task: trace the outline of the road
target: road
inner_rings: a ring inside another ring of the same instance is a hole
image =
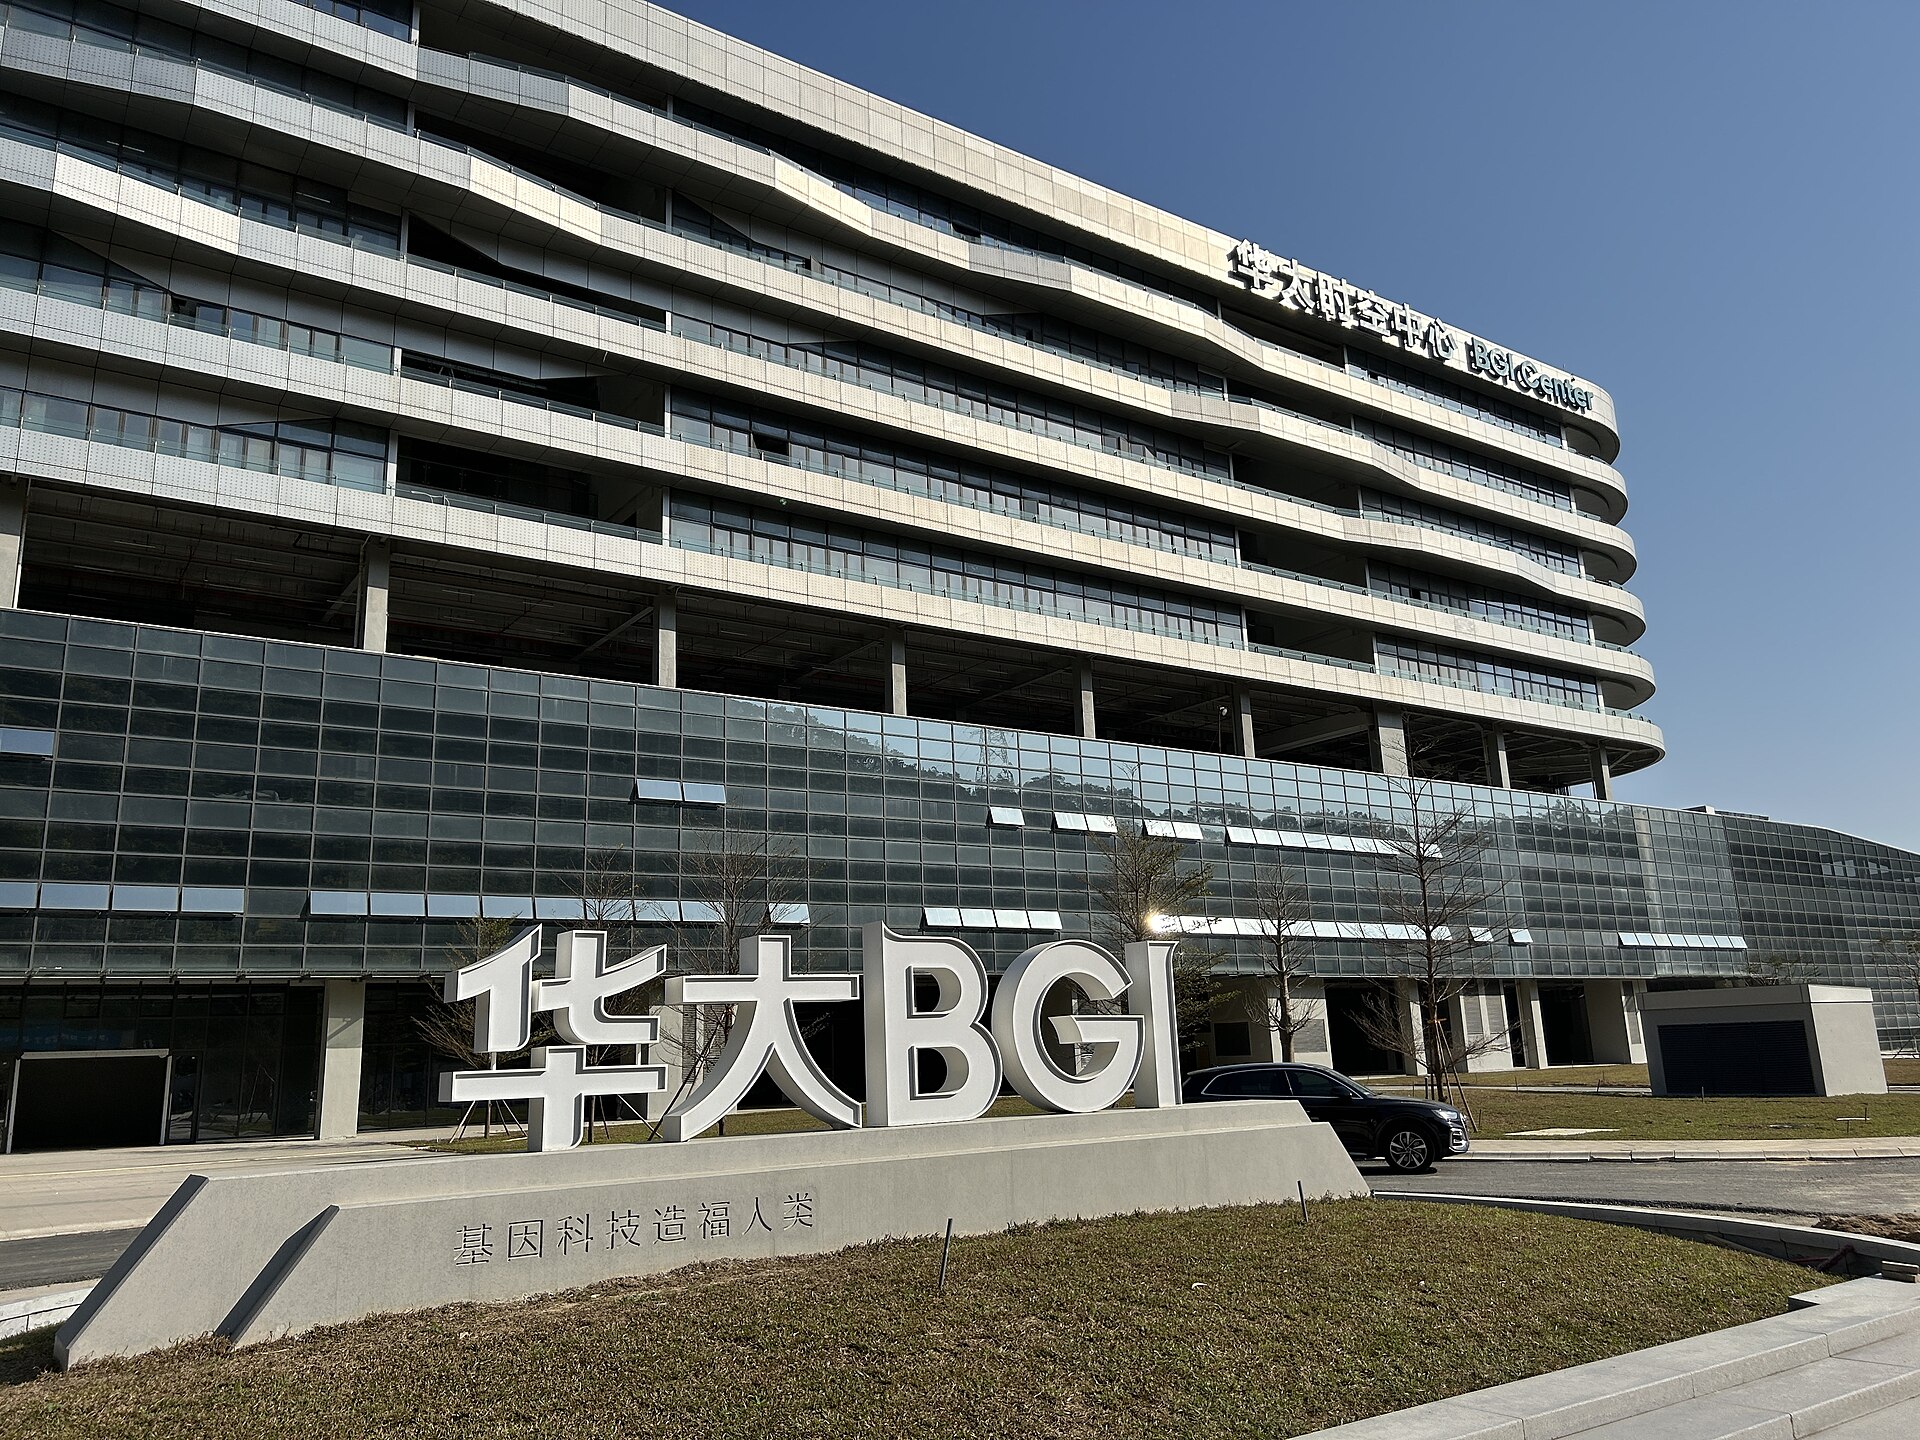
[[[0,1292],[72,1281],[82,1282],[100,1277],[140,1232],[138,1228],[29,1238],[0,1242]]]
[[[1362,1167],[1375,1192],[1382,1195],[1412,1190],[1647,1205],[1692,1210],[1752,1212],[1804,1218],[1828,1214],[1910,1214],[1920,1212],[1920,1160],[1606,1162],[1455,1161],[1441,1164],[1432,1174],[1397,1176],[1374,1164]]]

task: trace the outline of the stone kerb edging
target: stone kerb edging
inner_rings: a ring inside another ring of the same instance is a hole
[[[958,1235],[995,1233],[1015,1224],[1290,1200],[1367,1195],[1368,1188],[1330,1128],[1310,1122],[1295,1101],[1270,1101],[694,1141],[304,1169],[267,1174],[187,1178],[55,1338],[61,1365],[147,1351],[213,1333],[243,1345],[371,1315],[470,1301],[505,1301],[710,1261],[821,1253],[875,1240],[940,1233],[950,1218]]]
[[[1864,1262],[1890,1262],[1906,1266],[1920,1266],[1920,1244],[1841,1231],[1761,1220],[1743,1215],[1718,1214],[1544,1199],[1421,1192],[1382,1193],[1378,1198],[1433,1203],[1482,1205],[1495,1208],[1523,1210],[1649,1230],[1685,1238],[1723,1244],[1798,1262],[1813,1258],[1829,1261],[1850,1251]],[[1920,1306],[1920,1288],[1915,1291],[1915,1303]]]
[[[93,1288],[93,1282],[36,1286],[0,1294],[0,1339],[64,1322],[74,1313]]]
[[[1829,1161],[1920,1158],[1920,1136],[1854,1140],[1845,1139],[1796,1141],[1644,1142],[1590,1140],[1510,1140],[1476,1141],[1474,1149],[1461,1159],[1476,1162],[1568,1162]]]

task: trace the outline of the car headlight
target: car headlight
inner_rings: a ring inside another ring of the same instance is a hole
[[[1451,1123],[1461,1123],[1463,1117],[1457,1110],[1447,1109],[1441,1109],[1437,1111],[1439,1117]]]

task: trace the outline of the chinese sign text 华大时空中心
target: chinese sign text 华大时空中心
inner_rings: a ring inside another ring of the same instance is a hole
[[[1243,240],[1229,251],[1229,273],[1246,284],[1250,292],[1271,298],[1280,305],[1345,327],[1366,330],[1399,345],[1405,351],[1433,359],[1581,414],[1592,409],[1595,392],[1567,376],[1473,336],[1464,336],[1431,317]]]
[[[1024,952],[1002,976],[988,1016],[988,973],[975,951],[957,939],[897,934],[878,921],[865,927],[859,974],[796,972],[788,936],[763,934],[743,941],[735,974],[668,976],[664,989],[668,1006],[715,1007],[728,1017],[720,1050],[691,1076],[661,1122],[660,1137],[673,1142],[699,1135],[730,1113],[764,1073],[796,1104],[834,1128],[883,1127],[965,1120],[985,1114],[1005,1082],[1044,1111],[1086,1113],[1111,1107],[1131,1090],[1137,1109],[1179,1104],[1170,941],[1129,945],[1122,961],[1090,942],[1063,939]],[[534,1150],[569,1149],[583,1139],[588,1097],[645,1095],[666,1090],[665,1065],[593,1063],[589,1047],[631,1047],[636,1055],[660,1041],[660,1022],[653,1015],[617,1013],[607,1002],[665,974],[664,945],[615,962],[604,931],[567,931],[556,940],[553,978],[534,978],[543,932],[536,924],[499,952],[447,976],[445,999],[474,1002],[475,1051],[495,1056],[528,1048],[534,1014],[547,1011],[563,1044],[533,1047],[528,1067],[447,1073],[441,1080],[442,1099],[454,1103],[528,1102],[528,1146]],[[825,1073],[804,1041],[797,1005],[861,1002],[868,1099],[856,1102]],[[1079,990],[1098,1012],[1042,1015],[1045,997],[1064,981]],[[937,1052],[947,1073],[939,1089],[923,1089],[917,1081],[917,1056]],[[1051,1042],[1088,1058],[1068,1069],[1048,1047]],[[937,998],[923,1006],[915,993],[921,981],[931,982]]]

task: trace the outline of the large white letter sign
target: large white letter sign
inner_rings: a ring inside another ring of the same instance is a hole
[[[567,931],[557,937],[555,978],[533,983],[533,1010],[555,1012],[554,1026],[565,1040],[576,1045],[652,1045],[658,1041],[659,1023],[653,1016],[616,1015],[606,1009],[607,1000],[660,976],[665,968],[665,946],[656,946],[622,962],[610,963],[607,934],[599,931]]]
[[[531,968],[540,948],[542,929],[536,925],[523,932],[504,950],[449,975],[443,993],[448,1001],[476,999],[475,1049],[483,1053],[511,1052],[528,1045],[534,1011],[555,1011],[555,1029],[573,1045],[534,1048],[531,1067],[443,1074],[440,1095],[446,1103],[483,1103],[524,1099],[529,1101],[529,1150],[540,1151],[578,1146],[584,1136],[586,1097],[645,1094],[665,1088],[665,1068],[657,1065],[592,1066],[587,1063],[585,1045],[648,1045],[657,1039],[657,1021],[651,1017],[609,1015],[605,1001],[658,975],[663,967],[664,948],[656,948],[619,964],[607,963],[607,937],[602,931],[563,932],[557,943],[557,978],[534,982]]]
[[[1095,1002],[1116,1002],[1129,988],[1129,977],[1105,950],[1085,941],[1069,940],[1045,943],[1023,952],[1001,977],[993,1008],[992,1031],[1012,1086],[1023,1097],[1040,1108],[1069,1113],[1090,1113],[1111,1107],[1133,1084],[1141,1066],[1146,1019],[1140,1014],[1073,1014],[1054,1017],[1051,1022],[1060,1041],[1094,1047],[1094,1068],[1085,1076],[1069,1074],[1049,1054],[1041,1032],[1043,1004],[1049,992],[1062,980],[1074,984]]]
[[[584,1046],[534,1047],[531,1067],[447,1074],[442,1077],[442,1098],[452,1102],[482,1102],[523,1099],[529,1100],[528,1149],[535,1152],[571,1148],[581,1143],[586,1122],[585,1101],[588,1096],[635,1095],[664,1089],[665,1067],[649,1065],[588,1066]]]
[[[1123,953],[1130,982],[1127,991],[1128,1013],[1142,1017],[1146,1028],[1138,1083],[1135,1088],[1136,1109],[1172,1107],[1181,1104],[1176,1005],[1171,962],[1178,942],[1147,941],[1127,944]]]
[[[724,1048],[690,1096],[664,1119],[661,1134],[675,1142],[699,1135],[734,1109],[763,1072],[771,1075],[787,1096],[803,1109],[838,1129],[860,1125],[861,1107],[828,1078],[805,1045],[794,1006],[798,1004],[850,1001],[859,998],[859,976],[794,974],[789,936],[761,935],[740,942],[740,974],[669,977],[666,987],[666,1003],[735,1006],[734,1024]]]
[[[987,1002],[987,973],[977,954],[962,942],[948,938],[902,936],[879,922],[871,922],[863,928],[864,1021],[867,1085],[867,1123],[876,1127],[968,1120],[985,1113],[998,1094],[1001,1064],[988,1031],[979,1023]],[[946,1076],[940,1090],[922,1094],[917,1085],[918,1057],[923,1050],[938,1053],[945,1062]],[[933,1009],[919,1010],[914,1001],[915,980],[924,975],[939,986]]]
[[[515,1052],[527,1046],[531,1036],[532,967],[541,945],[542,927],[535,925],[523,932],[505,949],[446,976],[442,996],[448,1003],[475,1000],[475,1049],[483,1053]]]

